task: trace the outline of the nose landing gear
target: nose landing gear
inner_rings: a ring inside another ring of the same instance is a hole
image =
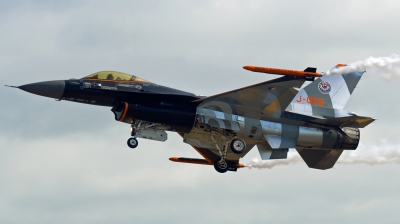
[[[139,122],[131,125],[131,135],[132,137],[128,139],[127,144],[130,148],[136,148],[138,145],[138,141],[136,137],[137,135],[137,131],[140,127],[141,123],[139,120]]]

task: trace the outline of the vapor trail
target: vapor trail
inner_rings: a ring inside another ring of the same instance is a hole
[[[296,155],[293,153],[289,154],[287,159],[273,160],[263,160],[265,161],[260,160],[257,158],[253,158],[251,162],[245,165],[246,167],[252,169],[250,168],[266,169],[264,168],[270,169],[276,166],[283,165],[289,165],[297,163],[302,161],[302,159],[300,156]]]
[[[337,162],[337,164],[354,165],[362,164],[371,165],[381,165],[396,164],[400,164],[400,153],[399,146],[388,146],[383,143],[378,145],[372,146],[359,147],[356,151],[345,150],[342,155]],[[299,162],[303,162],[302,158],[296,153],[298,152],[288,153],[288,159],[274,160],[264,160],[264,161],[254,158],[251,162],[246,165],[246,167],[251,168],[265,169],[270,169],[276,166],[289,165],[294,164]]]
[[[389,80],[395,77],[400,77],[400,56],[396,54],[392,54],[391,56],[387,57],[371,57],[352,63],[351,63],[344,67],[335,68],[330,70],[326,72],[326,75],[339,75],[348,73],[356,71],[367,71],[368,73],[376,75],[385,79]]]

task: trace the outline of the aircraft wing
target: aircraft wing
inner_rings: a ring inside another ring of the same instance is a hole
[[[173,157],[169,158],[171,161],[176,162],[189,163],[193,164],[210,165],[214,165],[215,162],[220,160],[221,158],[214,150],[204,147],[198,147],[191,145],[204,159],[193,158],[177,157]],[[229,171],[236,171],[238,167],[243,169],[244,165],[239,163],[239,160],[240,156],[236,154],[232,153],[230,153],[231,155],[226,158],[229,162],[230,164]],[[250,151],[254,144],[249,144],[246,151]],[[183,133],[178,133],[183,139],[185,135],[184,133]]]
[[[271,116],[279,117],[299,91],[293,88],[300,88],[305,81],[304,77],[293,77],[285,76],[280,78],[260,83],[246,87],[230,91],[201,99],[195,100],[192,102],[199,102],[198,108],[203,108],[230,114],[234,114],[251,118],[258,119],[260,118],[261,114],[268,114]]]

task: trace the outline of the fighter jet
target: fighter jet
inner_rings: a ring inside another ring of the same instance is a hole
[[[288,149],[296,149],[307,165],[311,168],[326,170],[333,167],[343,150],[356,150],[360,140],[359,128],[363,128],[375,120],[373,118],[360,116],[353,112],[343,110],[364,72],[358,71],[341,75],[328,75],[316,72],[316,68],[308,68],[303,71],[253,66],[244,66],[246,70],[282,75],[282,77],[223,93],[206,97],[156,84],[134,75],[113,71],[105,71],[97,72],[79,79],[75,79],[39,82],[14,87],[35,94],[56,99],[101,106],[110,107],[116,120],[131,125],[131,132],[127,144],[131,149],[139,146],[137,138],[159,141],[166,141],[168,137],[167,132],[176,132],[183,138],[183,142],[192,146],[203,158],[170,157],[170,161],[214,166],[215,170],[222,173],[245,167],[238,161],[256,146],[263,160],[287,159]],[[334,69],[346,65],[338,64]]]

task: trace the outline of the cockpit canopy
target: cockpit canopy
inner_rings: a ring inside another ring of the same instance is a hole
[[[117,81],[136,82],[150,82],[137,76],[130,75],[125,73],[113,71],[100,71],[84,77],[83,79],[89,79],[104,80]]]

